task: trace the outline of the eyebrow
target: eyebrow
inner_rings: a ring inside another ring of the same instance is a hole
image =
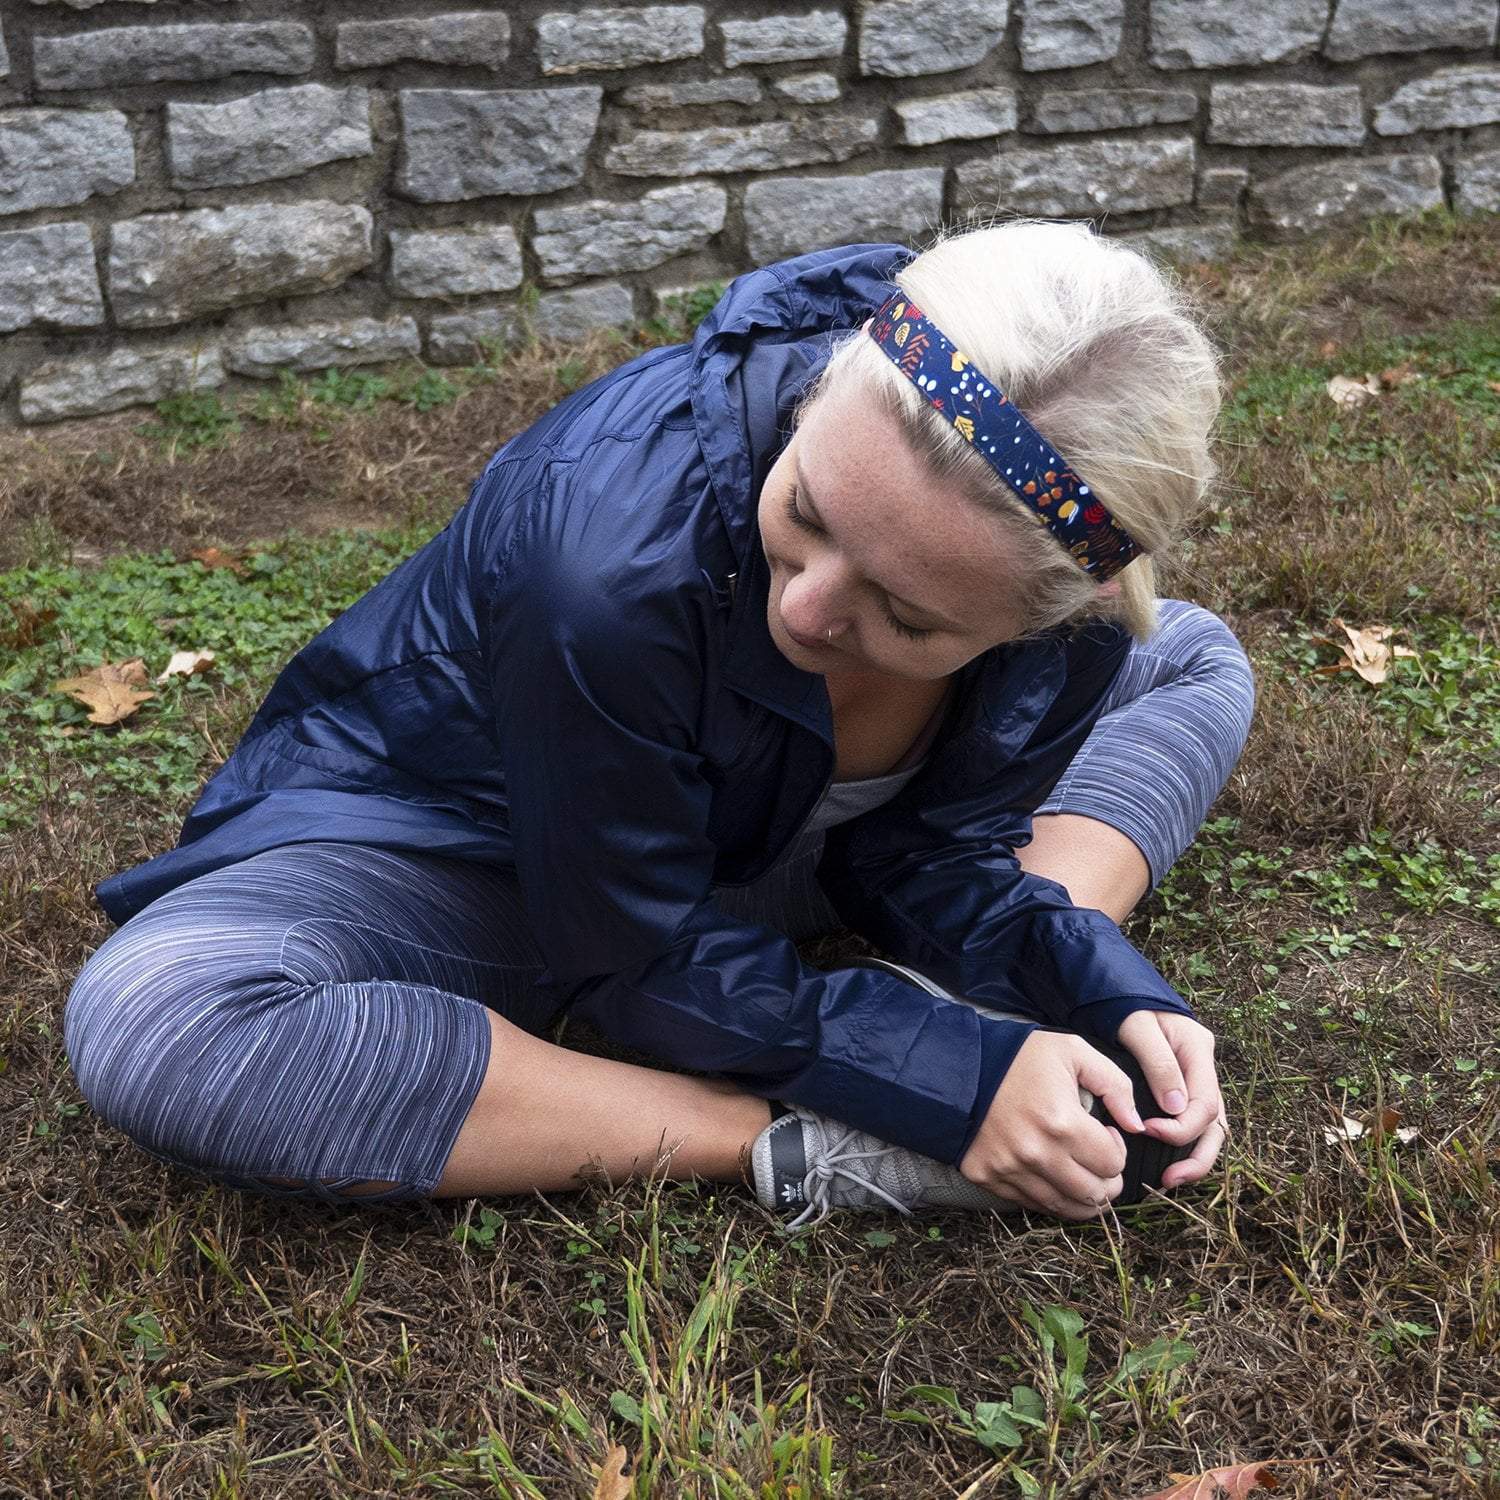
[[[935,620],[948,629],[961,633],[967,631],[969,627],[954,621],[937,611],[905,598],[887,589],[881,588],[888,598],[929,619]],[[811,513],[813,521],[826,531],[826,526],[822,519],[820,511],[811,497],[800,463],[800,457],[794,460],[794,470],[800,498]]]

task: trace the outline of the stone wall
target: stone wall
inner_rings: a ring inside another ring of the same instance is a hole
[[[1171,256],[1213,255],[1242,233],[1292,237],[1373,214],[1500,209],[1500,0],[876,0],[805,7],[737,1],[591,8],[526,3],[465,9],[426,0],[0,0],[0,423],[34,423],[125,408],[182,389],[419,354],[437,364],[473,359],[478,338],[504,337],[525,294],[540,332],[562,338],[649,315],[661,295],[823,244],[889,238],[912,242],[973,212],[1084,217]]]

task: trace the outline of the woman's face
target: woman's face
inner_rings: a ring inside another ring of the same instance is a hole
[[[1021,633],[1021,618],[1014,601],[1015,560],[995,517],[932,482],[891,421],[835,388],[819,397],[765,479],[757,509],[762,543],[772,575],[767,610],[772,641],[795,666],[822,674],[867,674],[933,680],[950,674],[981,653]]]

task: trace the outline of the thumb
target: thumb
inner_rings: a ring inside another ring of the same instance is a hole
[[[1133,1082],[1121,1067],[1095,1048],[1080,1038],[1078,1051],[1075,1055],[1075,1071],[1080,1090],[1103,1100],[1112,1118],[1122,1126],[1134,1132],[1144,1131],[1145,1126],[1135,1107]]]

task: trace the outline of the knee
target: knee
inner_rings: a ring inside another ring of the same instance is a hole
[[[232,1137],[248,1096],[234,1082],[239,1060],[248,1050],[247,1030],[255,1013],[275,1006],[289,985],[265,959],[254,939],[238,938],[231,947],[214,941],[190,919],[164,912],[125,923],[88,959],[72,985],[63,1013],[64,1048],[79,1090],[96,1115],[154,1157],[185,1169],[217,1173],[222,1163],[216,1145]],[[270,1102],[262,1087],[256,1105],[264,1110]]]
[[[1248,737],[1256,700],[1256,686],[1253,667],[1239,639],[1221,617],[1204,607],[1181,600],[1165,599],[1159,601],[1158,630],[1146,647],[1152,654],[1170,659],[1179,671],[1178,683],[1195,685],[1203,692],[1212,696],[1228,729],[1237,732],[1240,750]]]
[[[132,1013],[140,1014],[128,997],[129,985],[125,978],[130,966],[123,962],[126,947],[120,929],[89,957],[73,982],[63,1012],[64,1051],[80,1092],[95,1113],[119,1128],[122,1114],[132,1113],[126,1103],[132,1078],[124,1060],[137,1049],[130,1034]]]
[[[331,1200],[393,1201],[418,1195],[414,1184],[367,1177],[287,1176],[278,1171],[316,1154],[295,1127],[303,1124],[276,1095],[290,1036],[303,1034],[298,1002],[304,989],[238,943],[235,957],[204,944],[201,932],[161,921],[137,925],[139,918],[113,934],[78,972],[63,1009],[64,1048],[79,1090],[97,1116],[156,1159],[231,1187],[270,1195]]]

